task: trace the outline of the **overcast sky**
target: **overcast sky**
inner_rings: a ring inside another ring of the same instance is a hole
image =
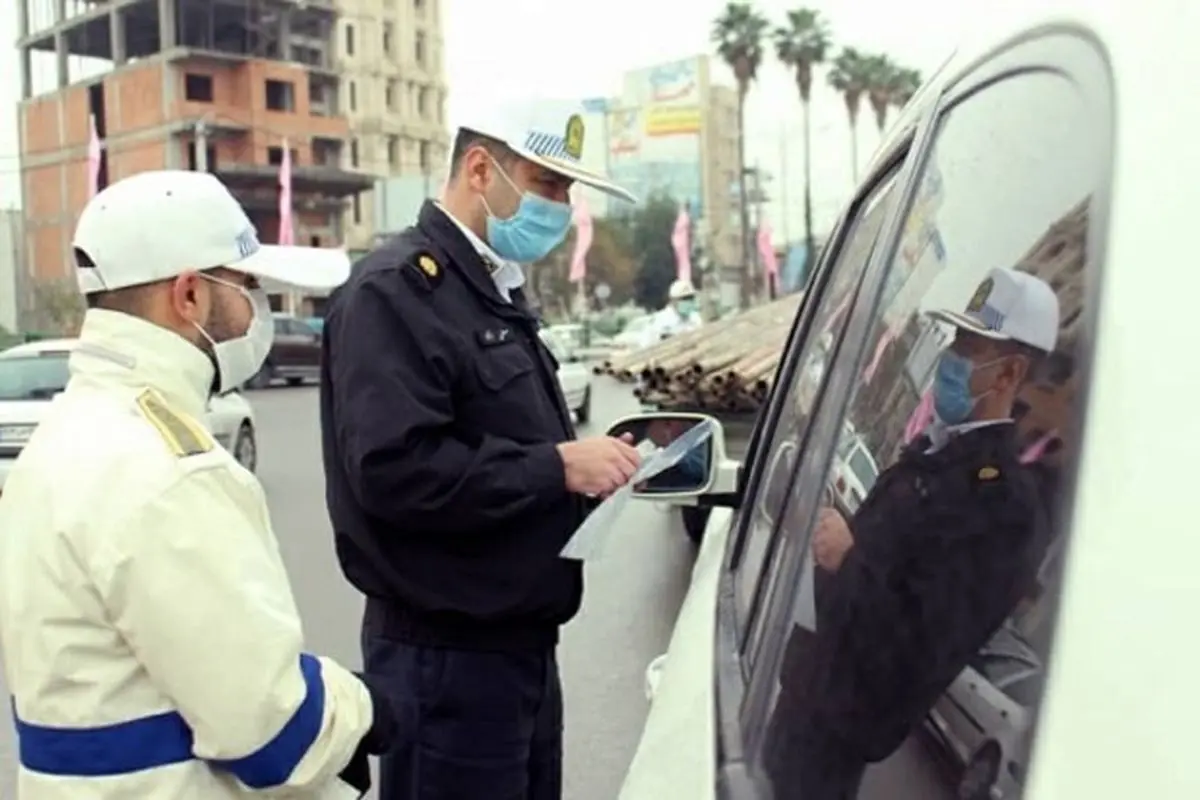
[[[619,92],[621,75],[625,71],[710,51],[711,22],[724,6],[724,0],[590,0],[574,4],[579,13],[565,15],[563,0],[443,0],[450,123],[480,109],[541,97],[560,98],[611,95]],[[899,63],[930,73],[946,59],[964,28],[987,27],[997,14],[1011,14],[1014,6],[1038,5],[1038,0],[906,0],[817,0],[803,4],[824,12],[833,29],[836,43],[889,54]],[[770,212],[777,238],[800,236],[802,227],[799,107],[791,75],[769,59],[748,104],[748,160],[776,174]],[[827,224],[851,189],[850,147],[844,105],[820,75],[814,94],[813,183],[818,229]],[[6,78],[17,74],[16,49],[4,46],[5,60],[0,65],[0,109],[0,207],[18,204],[16,114],[18,81]],[[0,42],[16,41],[15,1],[0,0]],[[860,158],[865,162],[878,140],[869,112],[865,110],[860,136]],[[759,0],[758,7],[774,20],[781,20],[786,9],[802,5],[794,0]],[[724,68],[716,71],[718,81],[733,83]]]

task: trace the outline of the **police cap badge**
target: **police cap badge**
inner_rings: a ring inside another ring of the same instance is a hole
[[[564,140],[564,148],[567,154],[574,159],[578,159],[582,157],[584,138],[584,123],[582,117],[576,113],[568,118]]]

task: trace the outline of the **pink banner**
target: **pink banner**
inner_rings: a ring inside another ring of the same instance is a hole
[[[934,400],[932,390],[929,390],[924,396],[910,417],[903,434],[903,444],[909,444],[927,428],[934,418]]]
[[[888,345],[892,342],[894,338],[889,330],[885,330],[876,346],[872,360],[865,370],[863,377],[864,384],[870,383],[881,362],[883,357],[887,350]]]
[[[677,266],[677,280],[691,282],[692,270],[690,255],[690,219],[686,207],[681,207],[671,237],[671,243],[675,254]]]
[[[102,146],[98,134],[95,116],[89,114],[89,123],[90,129],[87,156],[87,162],[89,185],[89,197],[93,197],[99,192],[99,181],[102,156]]]
[[[772,243],[772,232],[770,226],[764,222],[759,227],[757,238],[758,251],[765,274],[773,279],[778,276],[779,268],[777,255]]]
[[[295,244],[295,238],[293,212],[292,174],[293,168],[291,154],[288,141],[284,139],[283,144],[283,150],[279,181],[280,192],[279,201],[279,223],[278,244],[291,246]]]
[[[592,243],[594,233],[593,222],[587,202],[582,192],[580,192],[574,205],[573,214],[573,219],[576,230],[576,237],[575,246],[570,265],[569,282],[578,283],[585,279],[587,270],[586,257]]]
[[[1031,446],[1021,455],[1020,460],[1021,464],[1029,464],[1037,461],[1043,456],[1047,448],[1058,436],[1057,430],[1053,430],[1047,433]]]

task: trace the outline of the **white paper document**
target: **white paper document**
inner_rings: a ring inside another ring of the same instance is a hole
[[[666,447],[655,451],[643,460],[641,465],[628,483],[601,503],[575,532],[559,555],[564,558],[579,560],[590,560],[599,556],[619,517],[632,496],[633,487],[658,475],[679,463],[688,452],[710,440],[716,427],[711,420],[705,420],[690,429]]]
[[[809,631],[816,632],[815,585],[815,578],[814,571],[815,559],[811,551],[804,555],[793,615],[793,622]]]

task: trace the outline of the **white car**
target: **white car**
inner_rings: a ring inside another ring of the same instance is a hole
[[[1074,435],[1062,452],[1048,535],[1063,542],[1064,576],[1015,615],[1046,666],[1047,684],[1020,724],[1021,794],[1027,800],[1101,797],[1200,798],[1200,762],[1193,754],[1200,699],[1195,678],[1195,609],[1200,608],[1200,540],[1186,521],[1198,515],[1190,443],[1200,442],[1200,417],[1194,412],[1200,377],[1194,350],[1200,272],[1188,268],[1200,195],[1200,166],[1187,117],[1200,57],[1194,42],[1200,6],[1190,0],[1149,0],[1136,6],[1078,0],[981,4],[971,16],[984,40],[960,50],[898,111],[823,247],[743,462],[725,458],[724,432],[716,429],[707,489],[680,493],[670,502],[708,505],[711,513],[666,653],[647,677],[653,697],[619,800],[813,800],[781,776],[796,763],[792,750],[813,728],[775,724],[806,695],[786,683],[806,678],[802,657],[824,618],[814,604],[813,533],[846,421],[852,419],[879,458],[883,485],[920,396],[914,385],[916,320],[929,308],[966,308],[991,267],[1032,270],[1056,290],[1061,312],[1059,346],[1073,355],[1067,375],[1038,377],[1034,389]],[[921,742],[920,703],[889,729],[912,734],[867,770],[855,800],[953,800],[960,787]],[[911,640],[902,629],[866,626],[835,631],[832,644],[864,680],[900,693],[908,684],[869,657]],[[843,587],[838,619],[853,619],[866,601],[919,614],[924,606],[885,570]],[[877,728],[851,697],[818,708],[834,731],[842,724],[869,742]],[[796,399],[814,357],[826,362],[811,406]],[[838,345],[825,352],[815,341],[839,306],[847,310],[832,326]],[[920,482],[897,484],[902,503],[923,502]],[[847,641],[857,630],[874,631],[881,643]],[[905,565],[929,576],[939,562],[925,559]],[[862,369],[879,354],[881,366],[865,384]],[[960,479],[993,480],[996,470],[983,468]],[[941,643],[939,631],[926,629],[923,642]],[[905,554],[877,542],[887,557]]]
[[[0,352],[0,490],[18,455],[40,421],[54,396],[63,390],[69,377],[68,358],[76,343],[75,339],[59,339],[27,343]],[[230,451],[242,466],[253,472],[257,464],[257,445],[255,421],[251,406],[239,392],[211,398],[206,422],[217,442]]]
[[[1027,737],[1043,676],[1041,660],[1031,648],[1009,629],[1002,629],[959,675],[931,710],[925,726],[932,739],[962,771],[957,790],[959,800],[1019,800],[1021,784],[1026,773]]]
[[[867,445],[848,422],[844,427],[842,439],[839,443],[831,472],[831,488],[836,494],[843,509],[852,513],[857,510],[874,484],[879,474],[878,466]]]
[[[574,413],[577,424],[583,425],[590,421],[592,372],[590,368],[565,348],[558,338],[543,330],[540,337],[558,362],[558,380],[568,407]]]

